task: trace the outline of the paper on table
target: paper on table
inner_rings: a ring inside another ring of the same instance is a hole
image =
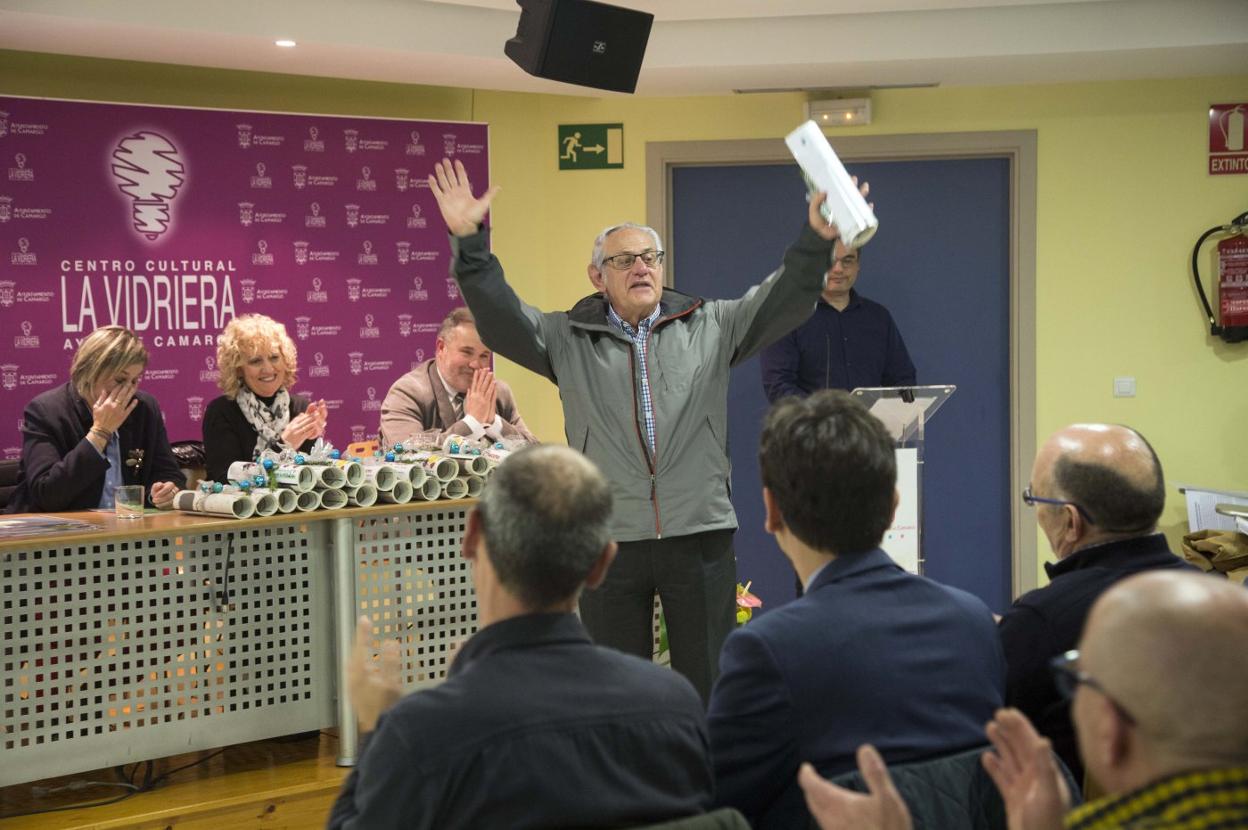
[[[1218,504],[1248,505],[1248,493],[1205,489],[1191,486],[1179,485],[1177,489],[1185,495],[1188,514],[1189,533],[1210,529],[1217,530],[1235,531],[1239,529],[1235,517],[1218,514],[1215,509]]]

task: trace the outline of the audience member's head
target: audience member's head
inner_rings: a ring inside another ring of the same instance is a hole
[[[1033,467],[1029,490],[1036,499],[1037,519],[1056,556],[1060,559],[1091,545],[1154,532],[1164,506],[1164,481],[1160,461],[1150,445],[1138,432],[1123,426],[1100,424],[1076,424],[1060,430],[1047,440],[1037,454]]]
[[[1082,757],[1090,774],[1110,793],[1123,793],[1175,772],[1248,764],[1248,718],[1243,711],[1248,689],[1248,592],[1236,584],[1194,573],[1166,571],[1146,573],[1127,579],[1105,593],[1094,606],[1082,639],[1077,668],[1093,682],[1079,683],[1072,709]]]
[[[530,446],[511,455],[495,472],[482,493],[465,536],[465,553],[477,563],[474,571],[484,627],[487,616],[497,617],[499,609],[489,608],[495,588],[506,594],[505,608],[519,607],[526,611],[571,610],[584,586],[593,587],[600,583],[616,550],[608,529],[613,500],[606,480],[590,460],[570,448],[554,445]]]
[[[767,415],[760,440],[759,458],[767,515],[767,527],[783,545],[790,536],[818,553],[842,555],[876,549],[891,523],[896,505],[896,467],[893,442],[885,426],[854,398],[840,390],[822,390],[806,398],[788,398],[777,403]]]
[[[446,384],[460,394],[466,393],[472,383],[477,369],[489,369],[493,355],[480,339],[473,314],[467,307],[458,307],[449,312],[440,325],[435,344],[435,360],[438,370]]]
[[[139,337],[128,329],[120,326],[105,326],[96,329],[84,339],[74,354],[70,370],[70,380],[76,392],[90,404],[94,404],[101,394],[111,393],[119,384],[126,383],[137,385],[149,360],[148,352]]]

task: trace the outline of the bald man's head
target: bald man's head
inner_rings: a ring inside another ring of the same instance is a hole
[[[1151,446],[1139,433],[1125,426],[1100,424],[1075,424],[1058,431],[1042,446],[1033,469],[1032,485],[1037,494],[1065,499],[1077,504],[1092,522],[1094,531],[1101,534],[1141,534],[1153,531],[1164,507],[1165,491],[1161,464]]]
[[[1240,585],[1201,574],[1159,570],[1123,580],[1104,594],[1093,607],[1080,646],[1080,668],[1095,679],[1134,720],[1139,751],[1154,775],[1206,767],[1248,764],[1248,719],[1243,710],[1248,696],[1248,592]],[[1085,763],[1104,784],[1105,747],[1092,746],[1103,725],[1088,721],[1107,716],[1108,710],[1076,701],[1075,719]]]

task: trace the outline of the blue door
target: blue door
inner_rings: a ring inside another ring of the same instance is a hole
[[[923,482],[923,531],[926,576],[974,592],[998,613],[1008,606],[1010,593],[1009,364],[1009,161],[1001,158],[856,163],[848,165],[850,172],[868,181],[882,226],[863,252],[857,291],[889,308],[908,346],[921,384],[952,383],[958,390],[928,426]],[[805,221],[804,185],[794,164],[676,167],[673,172],[672,217],[675,240],[672,271],[680,291],[712,298],[736,297],[775,268]],[[742,527],[735,538],[739,573],[764,600],[764,612],[794,598],[794,573],[763,525],[756,447],[762,418],[767,408],[757,356],[734,369],[729,401],[729,439],[733,470],[733,501]]]

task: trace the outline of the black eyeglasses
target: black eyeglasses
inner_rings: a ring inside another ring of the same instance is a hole
[[[603,258],[603,262],[618,270],[628,270],[639,258],[648,268],[661,264],[665,255],[664,251],[647,250],[640,253],[623,253]]]
[[[859,260],[857,254],[847,254],[847,255],[839,258],[833,257],[832,262],[832,267],[835,267],[838,263],[847,268],[855,266],[858,264]]]
[[[1128,723],[1134,725],[1138,722],[1098,681],[1078,668],[1080,654],[1078,650],[1070,650],[1050,660],[1050,667],[1057,690],[1065,700],[1072,700],[1079,685],[1088,686],[1103,695]]]
[[[1074,507],[1081,517],[1090,524],[1095,524],[1094,520],[1083,507],[1072,501],[1035,496],[1031,491],[1031,486],[1029,485],[1022,491],[1022,499],[1027,506],[1033,507],[1037,504],[1045,504],[1061,506],[1068,505]]]

